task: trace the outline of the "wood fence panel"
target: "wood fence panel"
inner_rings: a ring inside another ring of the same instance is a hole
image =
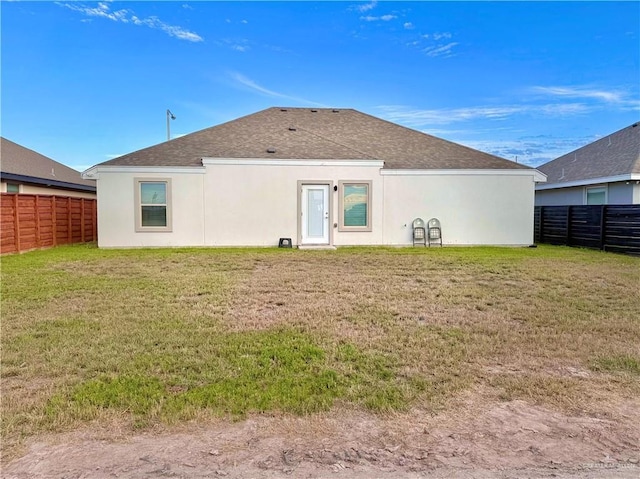
[[[88,199],[46,195],[14,194],[2,193],[0,204],[0,253],[12,253],[63,244],[93,241],[97,241],[97,204],[96,199]]]
[[[587,247],[636,255],[640,255],[640,205],[587,205],[583,206],[552,206],[536,207],[534,217],[535,242]]]

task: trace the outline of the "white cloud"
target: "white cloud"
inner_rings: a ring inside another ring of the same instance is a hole
[[[414,28],[414,25],[410,22],[405,22],[403,26],[404,26],[404,28],[409,30]]]
[[[369,3],[365,3],[355,6],[355,9],[362,13],[366,12],[375,8],[377,4],[377,1],[373,0],[375,1],[373,1]]]
[[[160,30],[173,37],[182,40],[193,42],[200,42],[204,40],[201,36],[195,33],[178,26],[167,24],[155,16],[143,18],[136,16],[134,11],[128,9],[112,10],[109,4],[105,2],[100,2],[95,6],[87,6],[80,3],[68,3],[56,2],[57,5],[83,14],[89,17],[105,18],[117,22],[142,26]]]
[[[245,52],[251,49],[250,42],[246,39],[222,39],[221,41],[217,41],[216,44],[221,45],[225,45],[235,51],[241,52]]]
[[[453,42],[443,45],[437,45],[428,47],[422,50],[426,55],[432,57],[436,57],[443,56],[448,57],[452,56],[452,49],[460,43],[457,42]]]
[[[539,86],[531,87],[531,91],[535,93],[539,93],[550,96],[573,98],[583,98],[594,99],[609,103],[621,103],[624,99],[624,95],[619,91],[598,90],[585,87],[565,87],[551,86],[547,87]]]
[[[231,71],[228,74],[230,78],[240,85],[250,90],[266,96],[285,99],[293,101],[297,103],[302,103],[322,107],[326,106],[319,103],[282,93],[263,87],[251,79],[238,72]]]
[[[481,106],[458,108],[432,109],[414,109],[400,105],[383,105],[378,107],[385,119],[416,128],[434,125],[446,125],[461,122],[477,120],[505,120],[516,115],[524,115],[550,117],[562,117],[583,114],[592,110],[589,106],[581,103],[572,103],[568,104],[545,104],[541,105],[529,104],[486,106]]]
[[[443,32],[445,33],[433,33],[431,36],[433,39],[437,41],[441,39],[450,39],[452,38],[452,34],[448,32]]]
[[[184,4],[183,3],[182,8],[190,10],[193,10],[193,7],[188,4]]]
[[[369,22],[378,21],[389,21],[397,18],[397,15],[388,14],[387,15],[377,16],[364,16],[360,17],[361,20]]]

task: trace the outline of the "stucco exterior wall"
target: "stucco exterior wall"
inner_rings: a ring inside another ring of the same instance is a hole
[[[20,194],[27,194],[50,195],[63,196],[81,198],[97,198],[95,193],[53,188],[34,186],[33,185],[19,184]],[[0,192],[7,192],[7,182],[2,181],[0,185]],[[16,182],[11,182],[9,183],[16,184]]]
[[[204,231],[203,174],[193,173],[175,173],[170,175],[166,173],[106,172],[102,171],[99,175],[98,184],[98,247],[160,247],[183,246],[204,246]],[[135,232],[136,191],[135,182],[137,178],[152,179],[171,178],[172,232]]]
[[[381,170],[380,165],[334,165],[226,164],[222,161],[191,171],[160,172],[99,170],[98,175],[98,226],[100,247],[236,246],[277,246],[279,238],[291,238],[294,245],[299,245],[301,183],[328,183],[330,199],[330,244],[337,246],[358,245],[412,245],[412,222],[417,216],[426,221],[435,216],[442,222],[444,244],[475,245],[529,245],[533,240],[534,172],[506,172],[410,174]],[[136,179],[164,179],[171,178],[172,231],[167,232],[136,232]],[[340,187],[334,192],[340,181],[368,181],[371,186],[371,231],[342,231],[338,228]]]
[[[277,246],[279,238],[290,238],[297,246],[300,219],[298,210],[299,182],[326,182],[330,184],[330,233],[334,246],[382,244],[382,220],[383,202],[382,179],[379,174],[380,168],[375,166],[322,166],[256,165],[215,165],[208,165],[204,188],[206,209],[205,224],[206,246],[239,246],[244,245]],[[359,181],[371,181],[372,232],[338,232],[339,210],[338,192],[332,188],[338,185],[338,180]]]
[[[534,175],[528,176],[439,174],[419,176],[384,176],[385,207],[384,212],[384,245],[401,245],[412,244],[412,221],[419,216],[426,222],[433,217],[440,219],[444,244],[474,245],[527,245],[533,243]]]

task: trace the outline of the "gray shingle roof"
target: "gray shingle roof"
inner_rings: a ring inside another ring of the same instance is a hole
[[[635,173],[640,175],[640,124],[636,123],[560,157],[538,167],[540,171],[547,175],[547,187],[551,184],[563,183],[600,178],[610,177]]]
[[[526,166],[429,135],[350,109],[322,109],[273,107],[220,125],[209,128],[110,160],[100,165],[161,166],[201,166],[202,157],[223,158],[323,159],[361,159],[384,160],[385,168],[396,169],[522,169]],[[276,152],[268,153],[271,148]]]
[[[86,180],[81,178],[81,173],[52,159],[4,138],[0,138],[0,174],[5,178],[13,179],[22,178],[26,183],[30,180],[35,183],[74,189],[74,185],[85,191],[90,190],[95,192],[95,180]]]

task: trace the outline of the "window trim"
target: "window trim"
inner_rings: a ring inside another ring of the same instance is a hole
[[[339,194],[339,216],[338,231],[343,232],[372,232],[372,180],[339,180],[338,184]],[[346,186],[367,186],[367,207],[366,226],[344,226],[344,191]]]
[[[172,232],[172,209],[171,178],[134,178],[135,202],[135,232]],[[141,185],[144,183],[166,183],[166,216],[167,222],[166,226],[142,226],[142,213],[141,192]]]
[[[600,190],[604,192],[604,205],[608,204],[608,184],[601,184],[599,185],[586,186],[584,190],[584,205],[588,205],[588,197],[590,192],[601,192],[597,190]]]

